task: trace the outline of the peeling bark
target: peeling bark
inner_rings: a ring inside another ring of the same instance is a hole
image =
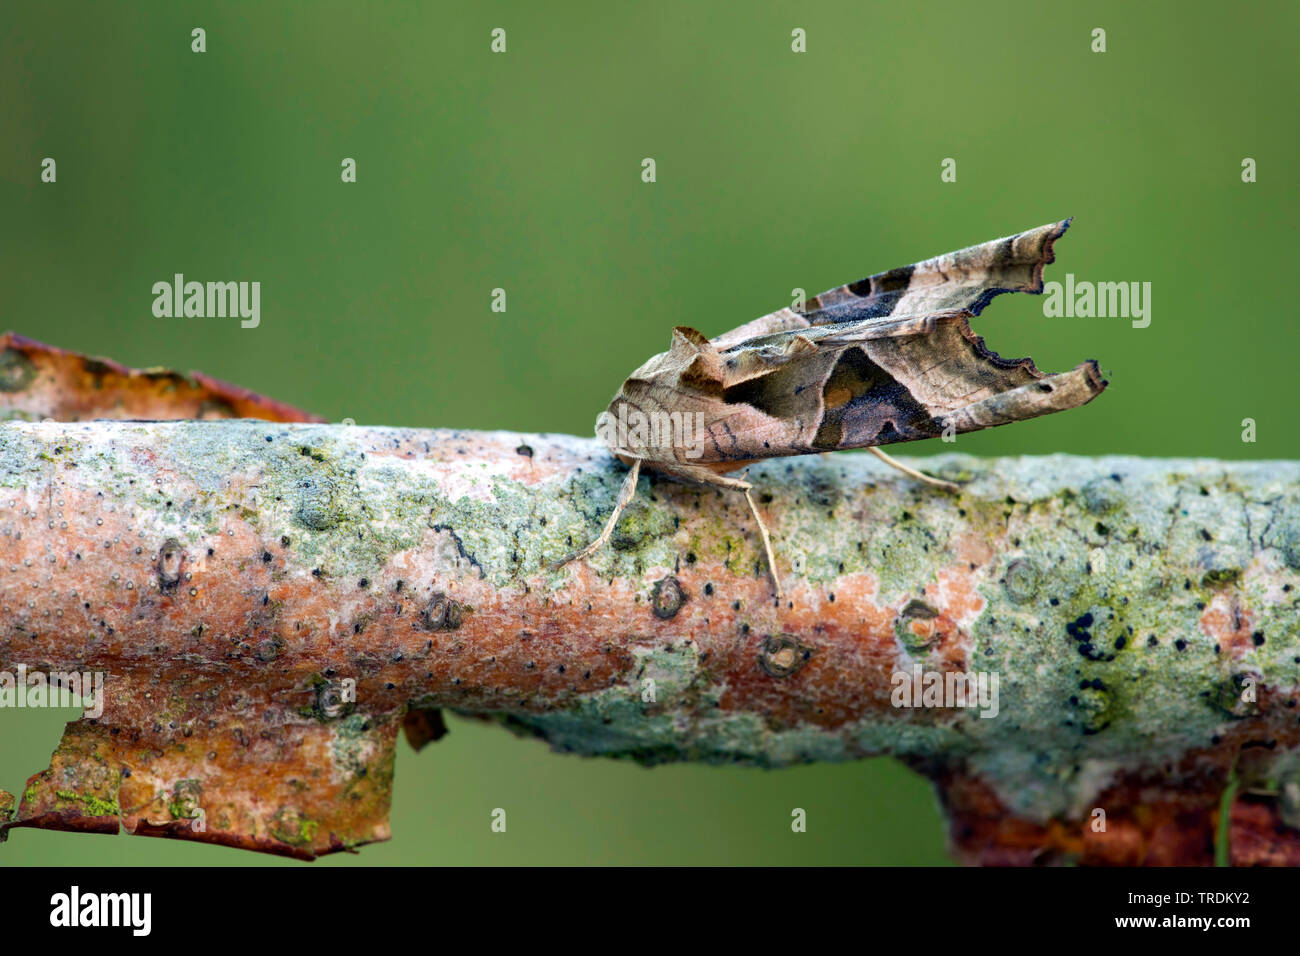
[[[739,496],[647,477],[608,549],[586,562],[550,567],[598,532],[625,473],[594,442],[566,437],[237,421],[57,423],[0,423],[0,671],[105,671],[103,715],[70,723],[50,769],[33,777],[7,825],[147,833],[309,857],[385,838],[398,726],[417,747],[442,735],[439,708],[488,717],[571,753],[768,766],[893,753],[934,779],[948,813],[954,850],[969,862],[1212,863],[1220,799],[1235,773],[1231,852],[1236,863],[1288,863],[1299,855],[1300,735],[1295,702],[1300,676],[1300,464],[1064,457],[987,460],[947,455],[924,462],[935,475],[965,483],[959,495],[934,493],[860,454],[771,462],[750,472],[777,545],[787,600],[774,603],[757,533]],[[998,674],[998,716],[970,708],[893,706],[893,674],[923,672]]]
[[[0,419],[75,421],[98,419],[215,419],[252,418],[280,421],[319,422],[323,419],[248,390],[196,372],[185,374],[164,368],[132,369],[110,359],[93,357],[47,345],[9,331],[0,336]]]

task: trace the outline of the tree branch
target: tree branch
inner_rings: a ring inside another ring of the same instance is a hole
[[[1295,862],[1299,790],[1295,688],[1300,682],[1300,464],[1110,458],[928,459],[927,471],[965,484],[957,495],[922,487],[860,453],[775,461],[751,470],[788,593],[778,606],[743,497],[645,476],[609,547],[582,563],[549,567],[596,536],[626,472],[593,442],[565,437],[240,421],[0,424],[0,671],[106,671],[102,716],[71,723],[50,769],[32,778],[11,825],[165,834],[307,857],[384,838],[398,725],[417,746],[441,734],[440,708],[487,716],[573,753],[770,766],[894,753],[938,782],[958,852],[971,861],[1212,862],[1217,810],[1235,764],[1239,786],[1230,828],[1235,862]],[[905,689],[926,690],[931,673],[984,675],[979,706],[897,706]]]

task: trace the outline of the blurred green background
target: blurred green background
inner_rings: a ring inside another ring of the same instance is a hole
[[[1113,387],[1086,409],[960,438],[958,450],[985,455],[1061,452],[1264,458],[1296,456],[1296,320],[1289,297],[1298,225],[1295,39],[1300,11],[1295,3],[782,3],[660,2],[642,5],[502,3],[18,3],[0,11],[0,324],[55,345],[147,365],[198,369],[337,419],[379,424],[591,433],[594,418],[629,371],[666,346],[672,325],[690,324],[711,335],[832,285],[1067,216],[1077,217],[1047,278],[1152,282],[1152,321],[1043,318],[1041,298],[1000,297],[975,325],[994,350],[1056,372],[1095,356]],[[451,736],[417,757],[401,743],[391,842],[316,863],[945,863],[943,828],[928,785],[888,759],[769,772],[672,765],[655,769],[551,754],[543,745],[453,717]],[[181,842],[16,831],[0,853],[0,863],[302,864]],[[261,327],[244,331],[236,319],[155,319],[151,286],[178,271],[193,279],[261,281]],[[0,787],[15,791],[47,762],[68,712],[0,712]],[[489,812],[508,807],[509,833],[491,834]],[[808,810],[808,833],[790,833],[791,808]],[[57,184],[40,183],[41,159],[57,160]],[[1258,161],[1258,183],[1241,182],[1242,158]],[[344,157],[357,159],[358,182],[339,181]],[[494,27],[507,30],[507,53],[489,52]],[[206,29],[207,53],[191,53],[192,28]],[[641,182],[642,158],[656,159],[657,183]],[[940,162],[957,160],[957,182],[940,182]],[[952,447],[928,441],[901,451],[924,455]],[[807,53],[791,52],[793,28],[807,31]],[[1242,443],[1242,419],[1257,421],[1257,443]],[[507,312],[489,310],[496,287],[507,290]],[[1096,27],[1106,29],[1106,53],[1090,51]]]

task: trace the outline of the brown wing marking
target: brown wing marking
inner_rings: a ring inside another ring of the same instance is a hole
[[[969,312],[950,312],[908,320],[893,327],[899,334],[875,335],[876,329],[817,329],[790,335],[817,346],[810,352],[802,348],[798,358],[773,366],[767,374],[753,375],[725,389],[726,412],[711,428],[722,471],[757,458],[872,446],[936,437],[949,426],[956,432],[970,431],[1083,405],[1106,387],[1094,362],[1088,361],[1061,375],[1043,375],[1028,358],[1007,361],[989,350],[969,326]],[[749,345],[723,353],[724,367]]]
[[[802,315],[812,326],[890,316],[917,314],[946,310],[963,310],[977,316],[996,295],[1009,292],[1041,293],[1044,267],[1054,261],[1054,243],[1070,227],[1067,219],[868,277],[828,291],[808,300]]]
[[[977,316],[994,296],[1007,292],[1041,293],[1044,267],[1054,261],[1053,245],[1069,226],[1068,219],[891,270],[831,289],[807,300],[801,313],[787,307],[753,320],[711,340],[721,352],[754,338],[825,325],[960,309]]]

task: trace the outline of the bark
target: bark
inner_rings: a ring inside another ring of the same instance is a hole
[[[935,492],[858,453],[768,462],[749,472],[776,546],[786,600],[774,602],[757,531],[741,496],[645,476],[609,548],[585,562],[552,567],[598,534],[626,471],[594,442],[571,437],[237,421],[0,423],[0,672],[105,672],[103,714],[71,723],[49,769],[33,777],[9,825],[166,835],[308,857],[385,838],[398,729],[418,747],[443,733],[439,709],[482,716],[576,754],[773,766],[892,753],[934,779],[948,815],[955,852],[970,862],[1213,863],[1221,805],[1234,863],[1279,863],[1300,859],[1300,736],[1294,699],[1300,679],[1300,463],[1057,457],[982,460],[954,454],[912,463],[963,485],[959,494]],[[996,706],[899,706],[901,692],[935,673],[997,676]]]

